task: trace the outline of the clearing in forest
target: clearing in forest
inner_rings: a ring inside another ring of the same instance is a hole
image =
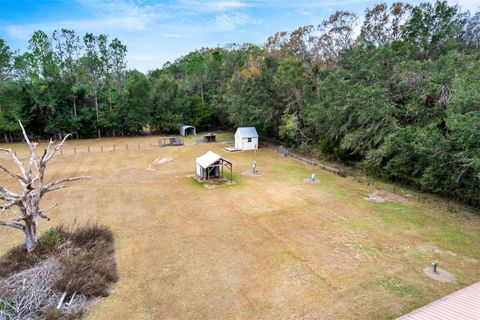
[[[448,212],[441,203],[422,204],[415,201],[368,201],[364,199],[375,192],[374,188],[305,165],[268,148],[260,149],[257,155],[257,167],[263,175],[254,177],[241,174],[251,169],[252,151],[226,153],[223,144],[194,145],[192,138],[182,147],[144,147],[158,141],[158,137],[127,138],[69,141],[62,156],[52,160],[47,178],[88,175],[94,178],[45,197],[45,206],[58,202],[59,206],[51,210],[52,222],[41,224],[40,233],[57,224],[96,222],[109,226],[114,233],[119,277],[111,295],[94,306],[88,315],[88,319],[350,319],[358,318],[381,319],[396,317],[480,279],[480,218],[461,208],[455,212]],[[192,178],[195,168],[195,158],[211,150],[233,162],[234,184],[207,189]],[[438,282],[426,276],[423,269],[435,261],[455,277],[455,282]],[[0,233],[0,254],[22,242],[23,234],[3,227]],[[304,183],[313,172],[317,173],[318,183]],[[11,180],[2,175],[0,185],[10,186]],[[21,155],[24,147],[19,144],[11,147]],[[157,159],[169,159],[155,164]],[[1,162],[10,165],[6,159]]]

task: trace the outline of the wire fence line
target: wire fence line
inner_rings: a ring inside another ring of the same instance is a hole
[[[153,139],[150,141],[123,143],[119,142],[115,143],[102,143],[86,144],[80,141],[82,143],[75,145],[76,144],[71,145],[67,142],[59,151],[57,155],[80,155],[94,153],[103,153],[124,151],[145,150],[163,147],[160,142],[161,136],[157,139]],[[29,159],[30,155],[29,150],[25,149],[19,151],[12,148],[12,150],[19,159]],[[217,143],[225,144],[231,142],[231,137],[223,137],[221,136],[217,138],[216,144]],[[185,139],[183,145],[194,145],[196,144],[195,140]],[[10,160],[11,158],[6,154],[0,153],[0,160]],[[39,146],[37,151],[40,157],[40,155],[43,149]],[[216,142],[209,142],[205,144],[215,143]],[[165,146],[168,147],[175,147],[173,146]]]
[[[277,151],[285,156],[288,156],[294,158],[310,165],[319,167],[325,170],[338,175],[345,177],[348,175],[343,171],[339,169],[331,167],[319,162],[313,158],[311,159],[304,157],[290,151],[286,148],[282,146],[277,147]]]
[[[104,153],[120,151],[141,150],[157,148],[160,146],[159,142],[151,141],[153,142],[122,143],[102,144],[91,144],[93,145],[84,144],[71,146],[67,144],[62,147],[58,152],[57,155],[76,155],[94,153]],[[23,150],[19,151],[12,149],[15,155],[21,159],[25,159],[30,157],[29,150]],[[3,153],[0,157],[3,160],[11,158],[7,155]],[[37,151],[40,156],[41,147]]]

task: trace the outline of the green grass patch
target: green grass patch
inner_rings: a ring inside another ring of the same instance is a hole
[[[420,229],[424,228],[426,224],[427,219],[425,215],[414,210],[410,207],[390,202],[380,203],[369,202],[369,206],[373,209],[374,213],[386,224],[400,230],[411,229],[411,228]]]
[[[426,253],[416,249],[411,249],[413,250],[409,250],[406,255],[408,259],[416,263],[419,263],[424,264],[430,262],[429,258]]]
[[[306,167],[298,163],[292,162],[294,161],[290,161],[286,162],[282,162],[279,164],[275,166],[276,171],[280,174],[279,175],[282,179],[287,178],[294,180],[302,180],[311,176],[312,171],[307,169]]]
[[[188,181],[191,185],[199,187],[203,189],[204,188],[203,183],[198,181],[198,180],[194,178],[196,177],[190,177],[188,180]]]
[[[468,228],[462,227],[457,224],[451,224],[445,223],[445,225],[436,225],[431,231],[431,239],[433,243],[447,250],[450,250],[457,253],[461,253],[476,259],[480,259],[480,234],[478,231]]]
[[[371,230],[373,226],[371,222],[366,220],[367,219],[350,219],[346,220],[339,220],[338,222],[339,224],[348,228],[362,231],[366,231]]]
[[[230,184],[230,174],[225,174],[225,178],[226,180],[219,182],[217,182],[213,180],[209,182],[209,181],[202,182],[198,181],[195,177],[192,177],[188,178],[188,183],[194,186],[198,187],[202,189],[206,189],[204,184],[208,184],[210,183],[216,186],[216,188],[235,187],[239,187],[243,186],[243,180],[240,175],[234,174],[233,175],[233,184]]]
[[[304,179],[311,177],[312,172],[316,173],[318,183],[313,186],[322,188],[326,192],[341,199],[345,199],[348,198],[349,194],[344,188],[335,183],[336,177],[329,174],[323,174],[321,170],[315,167],[309,168],[303,165],[299,162],[287,162],[275,166],[275,168],[278,173],[278,177],[283,180],[290,180],[299,182],[303,182]]]
[[[367,255],[371,257],[373,257],[377,256],[380,252],[382,250],[376,246],[372,244],[364,243],[362,243],[358,245],[358,248],[364,252]]]
[[[376,279],[377,284],[381,286],[388,292],[396,297],[405,298],[409,300],[411,304],[420,305],[424,304],[428,301],[425,290],[408,283],[403,280],[396,277],[390,276],[381,276]]]

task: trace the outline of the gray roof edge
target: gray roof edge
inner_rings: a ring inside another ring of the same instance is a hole
[[[257,132],[255,127],[238,127],[235,133],[236,136],[237,132],[240,136],[245,137],[251,137],[258,138],[259,136]]]

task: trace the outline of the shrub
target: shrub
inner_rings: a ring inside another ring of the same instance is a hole
[[[90,224],[63,235],[77,253],[73,255],[69,255],[61,257],[62,271],[62,276],[56,283],[56,288],[60,291],[71,292],[75,292],[91,297],[104,296],[108,296],[110,286],[118,280],[118,276],[115,259],[114,240],[112,232],[107,227]]]
[[[50,229],[39,238],[39,244],[34,252],[28,253],[23,244],[12,249],[0,259],[0,277],[4,278],[33,267],[50,258],[56,258],[60,263],[60,270],[59,275],[54,283],[54,289],[60,292],[74,293],[88,297],[108,296],[110,286],[118,280],[117,268],[115,259],[114,238],[112,232],[106,227],[93,224],[89,224],[72,230],[63,226]],[[53,313],[50,318],[54,319]]]
[[[45,251],[51,251],[55,250],[58,242],[58,229],[50,228],[45,234],[40,237],[38,241],[38,245],[44,248]]]

